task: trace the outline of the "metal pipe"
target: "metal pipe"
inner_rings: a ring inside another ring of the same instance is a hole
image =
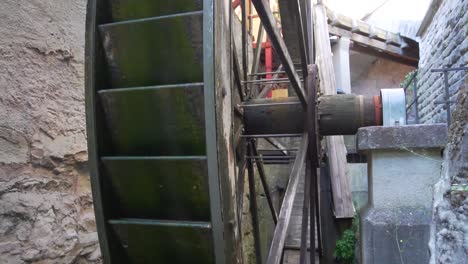
[[[294,155],[282,156],[268,156],[260,155],[257,155],[253,156],[245,156],[246,159],[267,159],[278,160],[289,159],[293,159],[297,156]]]
[[[283,83],[290,83],[290,81],[288,80],[286,81],[275,81],[271,82],[273,81],[259,82],[254,83],[251,85],[273,85]]]
[[[444,75],[444,79],[445,97],[446,102],[447,120],[447,126],[450,127],[451,123],[451,116],[450,99],[449,86],[448,75],[448,71],[444,71],[443,73]]]
[[[266,96],[273,87],[273,84],[267,84],[262,90],[257,97],[258,99],[266,97]],[[282,71],[283,66],[281,64],[278,68],[278,70],[273,76],[273,78],[278,78],[279,74],[279,72],[283,72]]]
[[[275,74],[286,74],[286,72],[284,71],[274,71],[270,72],[266,72],[254,73],[248,75],[250,76],[261,76]],[[296,72],[303,72],[301,71],[303,70],[300,69],[296,70]]]
[[[288,151],[285,151],[281,149],[285,149],[285,147],[280,143],[282,142],[280,142],[274,138],[264,138],[265,141],[269,143],[274,147],[282,151],[282,152],[284,155],[288,155]]]
[[[280,152],[287,151],[296,151],[299,149],[297,148],[290,148],[286,149],[256,149],[260,152],[273,151],[282,151]]]
[[[274,79],[262,79],[256,80],[242,81],[242,83],[261,83],[265,82],[282,81],[288,81],[288,82],[290,81],[289,78],[278,78]],[[301,77],[300,80],[303,80]]]
[[[303,135],[301,134],[264,134],[262,135],[241,135],[241,137],[246,138],[258,138],[275,137],[300,137]]]
[[[416,101],[417,103],[417,99],[418,100],[420,96],[419,96],[415,98],[416,99],[412,101],[410,105],[407,106],[406,110],[407,112]]]
[[[446,106],[447,116],[447,126],[451,126],[451,106],[449,86],[448,76],[448,72],[453,71],[467,71],[468,67],[463,67],[444,68],[436,69],[431,69],[431,72],[439,72],[443,73],[444,77],[444,85],[445,95],[444,97]]]
[[[257,162],[256,164],[257,168],[260,178],[265,194],[266,199],[271,212],[274,224],[276,225],[278,221],[278,216],[273,204],[273,202],[270,193],[270,189],[266,180],[266,178],[264,168],[262,163]],[[251,145],[252,153],[255,157],[259,155],[254,142],[252,141]]]
[[[417,76],[416,78],[417,73],[416,71],[413,77],[413,90],[415,109],[415,120],[418,125],[419,123],[419,113],[417,99],[417,90],[418,92],[417,85]]]
[[[264,162],[258,161],[253,161],[256,162],[260,162],[264,165],[278,165],[291,164],[291,161],[262,161]]]
[[[259,29],[257,36],[256,47],[254,53],[254,60],[251,72],[251,74],[249,74],[249,77],[257,76],[259,75],[256,75],[258,68],[259,63],[260,65],[260,58],[262,46],[263,37],[264,33],[263,26],[260,22]]]
[[[255,107],[270,106],[287,105],[300,105],[300,102],[279,102],[277,103],[268,103],[260,104],[262,103],[256,104],[244,104],[238,106],[242,108],[249,107]]]
[[[415,72],[405,86],[404,88],[405,92],[409,86],[412,82],[416,75],[416,72]]]

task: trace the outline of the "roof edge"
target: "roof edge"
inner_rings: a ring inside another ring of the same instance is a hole
[[[432,0],[418,30],[416,34],[417,37],[422,37],[422,36],[425,32],[433,20],[435,14],[436,14],[444,0]]]

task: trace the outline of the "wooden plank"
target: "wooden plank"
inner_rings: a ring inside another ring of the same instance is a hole
[[[205,155],[205,126],[203,106],[203,83],[171,85],[122,89],[102,90],[98,92],[105,112],[109,130],[108,133],[114,144],[112,155],[146,155],[150,156],[163,155]]]
[[[328,23],[336,27],[352,31],[352,32],[385,42],[390,43],[394,45],[401,46],[403,42],[402,38],[397,34],[375,27],[363,21],[353,19],[337,13],[325,7],[327,16]]]
[[[224,110],[225,106],[225,101],[221,99],[222,90],[231,85],[230,75],[225,72],[230,66],[231,47],[230,43],[231,39],[230,30],[228,21],[230,13],[230,4],[225,1],[219,2],[212,0],[204,0],[203,27],[203,61],[204,101],[206,150],[209,184],[209,191],[214,253],[216,263],[233,263],[232,259],[238,255],[232,226],[227,221],[235,220],[234,215],[235,208],[230,204],[226,204],[234,195],[235,191],[225,187],[232,185],[230,167],[226,165],[228,158],[223,133],[231,135],[232,131],[223,131],[223,122],[231,124],[230,120],[225,118]],[[228,116],[233,116],[231,111]],[[227,138],[229,143],[232,138]],[[232,111],[230,104],[228,109]]]
[[[330,172],[334,204],[334,209],[336,218],[350,218],[354,217],[354,208],[352,202],[350,184],[348,179],[345,174],[346,162],[346,148],[344,144],[343,136],[331,136],[326,138],[330,168]],[[326,95],[336,94],[336,88],[334,70],[332,62],[332,57],[326,13],[325,9],[323,5],[315,5],[314,10],[315,27],[316,61],[319,70],[320,88],[322,93]]]
[[[413,48],[411,49],[404,49],[394,45],[390,45],[380,40],[376,39],[372,39],[368,37],[331,25],[328,25],[329,34],[341,37],[347,37],[354,43],[351,45],[351,49],[364,53],[367,53],[378,57],[382,57],[405,64],[412,66],[417,66],[419,59],[418,49]]]
[[[307,151],[308,142],[308,138],[306,134],[304,134],[300,145],[300,149],[297,154],[292,170],[290,174],[288,185],[285,194],[281,208],[270,249],[266,263],[271,264],[279,264],[281,260],[283,254],[283,250],[290,220],[295,198],[300,174],[303,170],[306,155]]]
[[[299,178],[297,190],[296,189],[296,194],[293,205],[293,209],[291,215],[291,219],[289,223],[288,230],[285,243],[285,248],[295,248],[299,249],[301,245],[301,235],[303,234],[301,230],[302,226],[303,209],[303,205],[305,193],[306,186],[305,173],[300,173]],[[307,229],[305,234],[309,234],[308,233]],[[309,242],[306,243],[309,245]],[[308,205],[308,199],[307,202]]]
[[[310,238],[310,258],[311,260],[315,259],[315,239],[316,235],[315,230],[320,231],[320,223],[316,222],[316,209],[318,216],[320,211],[316,206],[316,200],[318,197],[316,193],[318,189],[317,182],[317,169],[319,166],[319,162],[317,124],[318,115],[315,107],[308,107],[306,116],[307,130],[309,139],[308,152],[308,160],[306,168],[306,177],[309,178],[309,192],[310,220],[309,226]],[[318,88],[317,81],[318,74],[316,65],[308,65],[308,72],[307,82],[308,90],[308,101],[310,106],[315,105],[316,107],[317,98],[317,92]],[[301,249],[301,262],[304,264],[306,259],[304,249]]]
[[[116,219],[109,222],[122,245],[120,250],[125,253],[123,259],[120,259],[121,263],[206,263],[214,264],[212,229],[212,225],[208,222],[178,221],[144,220],[142,219]]]
[[[281,27],[283,38],[285,42],[292,59],[296,62],[299,62],[300,58],[299,44],[298,39],[297,30],[298,30],[296,17],[294,16],[294,12],[291,8],[290,2],[294,2],[289,0],[278,0],[279,9],[281,17]]]
[[[419,43],[410,38],[402,36],[398,34],[375,27],[363,21],[352,19],[343,15],[335,13],[332,10],[326,9],[327,19],[329,26],[329,30],[332,35],[348,37],[357,45],[352,46],[353,49],[362,52],[374,55],[375,56],[382,57],[416,67],[418,65],[419,57]]]
[[[208,182],[206,162],[206,156],[134,157],[105,157],[101,158],[106,174],[106,180],[112,188],[111,196],[112,196],[114,210],[113,215],[124,218],[159,219],[164,220],[210,221],[210,212],[208,192]]]
[[[112,86],[106,88],[117,88],[199,82],[203,82],[203,20],[203,13],[198,11],[188,13],[111,23],[99,26],[103,47],[105,49]]]

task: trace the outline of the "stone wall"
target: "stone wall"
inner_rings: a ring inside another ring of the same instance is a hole
[[[435,188],[433,215],[433,222],[430,245],[431,255],[431,264],[448,264],[446,263],[460,264],[465,263],[468,258],[468,193],[465,191],[457,191],[452,188],[455,184],[463,186],[468,186],[468,110],[468,89],[461,90],[457,100],[457,105],[452,117],[453,122],[449,130],[448,144],[444,152],[444,162],[442,166],[442,174],[440,179]],[[465,80],[465,88],[467,83]]]
[[[430,247],[431,253],[431,263],[465,263],[468,258],[468,246],[467,242],[468,232],[466,224],[468,217],[468,197],[466,192],[458,192],[451,189],[454,184],[468,185],[468,111],[467,73],[463,71],[449,73],[450,96],[452,115],[452,123],[449,129],[449,137],[447,146],[444,152],[444,161],[440,180],[435,187],[433,218]],[[443,75],[439,73],[431,73],[430,69],[434,68],[466,66],[468,61],[466,53],[468,49],[467,29],[468,25],[468,1],[444,0],[441,4],[429,25],[423,33],[420,45],[420,60],[418,78],[419,111],[422,123],[446,122],[446,111],[443,105],[435,103],[444,100],[444,82]]]
[[[0,129],[0,263],[95,263],[101,261],[97,238],[87,165],[84,98],[84,40],[86,0],[1,0],[0,5]]]
[[[468,61],[466,54],[468,47],[467,29],[468,25],[468,1],[452,0],[444,0],[432,20],[432,21],[423,34],[420,43],[420,57],[418,77],[418,90],[419,102],[418,106],[421,123],[431,123],[446,122],[446,112],[443,104],[436,104],[436,101],[443,101],[445,96],[444,91],[444,79],[441,73],[431,73],[430,70],[434,68],[466,66]],[[450,100],[453,101],[451,109],[453,110],[458,93],[463,87],[464,80],[468,74],[463,71],[449,73]]]

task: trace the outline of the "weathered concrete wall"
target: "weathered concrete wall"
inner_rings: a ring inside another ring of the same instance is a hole
[[[431,123],[446,122],[446,112],[443,104],[435,104],[436,101],[442,101],[444,98],[444,79],[441,73],[431,73],[430,70],[434,68],[453,67],[466,66],[468,62],[468,58],[466,55],[468,48],[468,1],[452,0],[444,0],[442,4],[433,18],[431,23],[422,36],[420,43],[420,58],[418,74],[418,88],[419,104],[418,106],[421,123]],[[463,87],[463,82],[467,75],[465,71],[449,72],[449,81],[451,97],[451,101],[455,102],[459,92]],[[455,104],[456,103],[452,103],[452,111]]]
[[[86,164],[87,158],[85,127],[84,92],[84,39],[86,0],[1,0],[0,5],[0,129],[0,263],[99,263],[99,253],[89,181]]]

